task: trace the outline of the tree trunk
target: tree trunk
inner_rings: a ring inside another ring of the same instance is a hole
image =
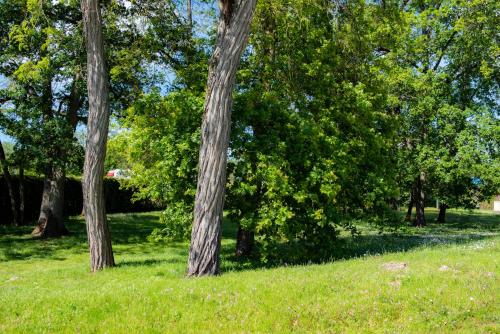
[[[19,221],[21,225],[24,225],[25,207],[25,184],[24,169],[21,165],[19,168]]]
[[[108,75],[105,62],[104,47],[102,32],[102,21],[99,0],[82,0],[81,4],[82,8],[87,55],[87,83],[89,106],[84,168],[82,182],[85,215],[90,253],[90,260],[91,270],[95,271],[114,266],[114,260],[109,229],[105,209],[105,202],[103,190],[104,162],[106,151],[106,145],[109,123],[109,98]]]
[[[205,109],[201,134],[201,143],[199,159],[199,171],[192,232],[187,275],[191,276],[214,275],[219,273],[221,226],[226,178],[227,153],[231,118],[232,96],[238,64],[247,42],[250,25],[257,0],[225,0],[220,2],[220,13],[216,45],[212,57],[209,71],[205,101]]]
[[[405,217],[405,221],[411,221],[412,211],[414,203],[414,194],[415,190],[412,188],[410,195],[410,197],[407,212]]]
[[[64,193],[65,175],[64,170],[60,167],[48,166],[46,172],[40,212],[37,225],[32,232],[33,236],[42,238],[53,237],[57,237],[69,234],[69,232],[65,226],[64,221],[63,206],[64,208]]]
[[[440,203],[439,208],[439,212],[437,220],[438,223],[445,223],[445,219],[446,211],[448,207],[448,205],[444,203]]]
[[[413,226],[421,227],[426,225],[425,214],[424,210],[425,206],[425,195],[424,191],[425,175],[422,171],[416,181],[415,194],[416,218]]]
[[[253,247],[254,241],[254,231],[244,229],[241,225],[238,228],[237,238],[236,251],[236,256],[249,256],[251,253]]]
[[[19,226],[19,217],[18,213],[17,202],[15,194],[11,175],[8,166],[2,142],[0,140],[0,162],[3,172],[4,176],[7,186],[9,194],[11,206],[12,216],[12,222],[15,226]]]
[[[192,14],[192,2],[191,0],[187,0],[187,10],[186,8],[187,15],[187,19],[188,23],[191,28],[191,30],[193,25]]]

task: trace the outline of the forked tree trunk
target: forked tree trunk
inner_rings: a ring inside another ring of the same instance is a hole
[[[90,260],[91,270],[95,271],[114,266],[114,260],[109,229],[105,209],[105,202],[103,190],[104,162],[106,151],[106,145],[109,123],[109,115],[108,76],[105,62],[104,47],[102,32],[102,20],[99,0],[82,0],[81,4],[82,8],[87,55],[87,83],[89,106],[84,168],[82,182],[85,215],[90,253]]]
[[[437,218],[437,222],[440,223],[445,223],[446,209],[447,211],[448,205],[444,203],[440,203],[439,208],[439,213]]]
[[[42,238],[53,237],[57,237],[69,234],[69,232],[65,226],[64,221],[63,207],[64,205],[64,193],[65,175],[64,170],[60,167],[49,166],[47,169],[44,184],[41,207],[37,225],[32,232],[33,236]]]
[[[253,248],[254,240],[254,232],[250,230],[248,230],[244,228],[240,225],[238,228],[236,248],[236,256],[240,257],[241,256],[248,256],[250,255]]]
[[[421,227],[426,225],[425,214],[424,210],[425,206],[425,195],[424,191],[425,175],[422,171],[416,181],[415,194],[415,198],[416,214],[416,218],[413,226]]]
[[[214,275],[219,273],[220,259],[221,226],[226,178],[227,153],[231,120],[232,94],[234,88],[236,72],[242,53],[246,45],[256,0],[225,0],[219,1],[220,11],[216,45],[211,61],[208,78],[202,127],[197,190],[196,196],[187,275],[192,276]]]
[[[17,203],[16,196],[14,190],[12,179],[9,169],[4,150],[2,142],[0,140],[0,162],[9,193],[11,207],[12,215],[12,222],[15,226],[19,226],[19,219]]]

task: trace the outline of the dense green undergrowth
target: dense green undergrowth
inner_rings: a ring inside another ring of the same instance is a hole
[[[0,226],[0,333],[72,332],[91,333],[179,332],[186,333],[213,332],[347,332],[414,333],[433,332],[494,333],[500,330],[500,306],[498,300],[500,293],[500,216],[481,212],[452,211],[445,226],[433,224],[423,229],[403,227],[395,231],[381,231],[361,222],[357,225],[360,235],[352,238],[347,232],[342,234],[331,263],[294,266],[285,264],[271,268],[254,261],[237,260],[233,256],[236,228],[231,222],[224,225],[222,276],[213,278],[189,279],[184,277],[188,247],[187,243],[149,243],[147,238],[153,229],[159,225],[159,214],[110,215],[112,235],[117,267],[95,274],[89,272],[85,228],[81,218],[72,218],[67,223],[73,235],[55,240],[33,240],[29,235],[30,227],[13,228]],[[432,210],[428,217],[430,222],[436,215]]]

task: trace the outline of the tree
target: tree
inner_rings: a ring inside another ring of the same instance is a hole
[[[8,80],[5,89],[0,90],[0,100],[3,112],[0,117],[0,126],[20,144],[35,163],[34,172],[45,174],[45,183],[38,225],[32,233],[38,236],[48,236],[45,230],[51,230],[51,236],[66,234],[62,209],[64,198],[64,181],[66,173],[81,152],[81,148],[75,140],[74,135],[77,124],[86,121],[87,94],[85,87],[85,58],[82,46],[81,15],[78,1],[59,2],[18,0],[0,3],[0,14],[3,24],[0,30],[0,71]],[[102,5],[106,24],[103,34],[109,48],[106,54],[110,70],[110,109],[117,116],[145,89],[149,89],[159,76],[157,71],[150,70],[153,66],[176,63],[175,51],[183,47],[188,34],[187,26],[177,15],[171,1],[160,2],[151,0],[142,0],[127,4],[118,1],[107,1]]]
[[[81,5],[84,25],[84,33],[87,51],[87,80],[89,107],[84,169],[82,180],[85,220],[86,220],[91,263],[91,270],[95,271],[114,266],[114,260],[109,229],[107,221],[103,187],[104,164],[109,123],[109,87],[102,30],[102,22],[100,0],[83,0]]]
[[[76,120],[76,115],[81,107],[81,102],[78,98],[78,80],[73,79],[79,75],[78,66],[71,60],[78,59],[77,22],[74,22],[74,7],[63,4],[53,4],[45,1],[37,2],[16,1],[11,4],[2,3],[0,9],[1,20],[6,23],[1,31],[2,36],[0,44],[1,55],[0,62],[0,71],[8,80],[8,85],[0,91],[4,103],[0,126],[16,140],[16,147],[22,148],[22,155],[18,149],[16,155],[25,156],[23,164],[29,159],[35,170],[45,173],[45,183],[38,225],[32,233],[38,237],[57,236],[67,233],[63,219],[62,212],[64,193],[64,172],[66,161],[75,145],[68,120]],[[66,95],[69,86],[73,87],[70,96]],[[66,29],[56,29],[62,25]]]
[[[320,1],[286,1],[260,1],[256,11],[252,36],[238,73],[230,137],[225,202],[224,206],[230,220],[239,224],[238,240],[235,254],[248,257],[254,245],[255,254],[267,261],[318,261],[330,257],[335,245],[336,228],[340,225],[349,228],[350,215],[382,213],[388,199],[394,197],[392,146],[393,129],[390,115],[380,111],[385,109],[387,93],[383,75],[373,75],[386,67],[386,61],[373,51],[383,37],[378,34],[386,29],[371,18],[381,16],[377,6],[364,6],[364,1],[353,3],[336,16],[337,24],[330,17],[331,5]],[[153,238],[175,239],[184,237],[184,231],[193,227],[187,219],[179,219],[188,216],[196,186],[196,163],[200,116],[203,112],[197,92],[193,92],[192,84],[180,84],[164,98],[157,93],[146,94],[130,109],[125,126],[130,129],[126,142],[130,143],[132,176],[130,182],[140,190],[139,195],[164,203],[168,207],[161,217],[164,227],[154,233]],[[193,78],[188,72],[197,72],[204,63],[199,61],[180,71],[182,81]],[[290,252],[277,252],[285,246]],[[368,63],[377,66],[375,71],[369,67]]]
[[[193,225],[187,275],[192,276],[214,275],[219,272],[220,258],[221,226],[226,178],[227,153],[231,120],[232,96],[235,83],[237,67],[242,53],[246,45],[248,37],[256,0],[221,0],[219,4],[220,12],[216,44],[212,57],[208,76],[207,89],[205,100],[205,110],[201,132],[201,146],[200,150],[198,182],[195,203]]]
[[[490,0],[474,1],[424,1],[404,3],[401,13],[403,19],[396,37],[395,47],[386,54],[394,63],[390,76],[400,121],[399,132],[400,137],[398,154],[400,158],[401,186],[409,188],[410,200],[407,218],[411,216],[412,203],[416,206],[415,226],[425,225],[424,205],[426,195],[433,195],[442,201],[440,220],[444,219],[445,209],[450,206],[470,207],[472,203],[490,193],[494,182],[491,177],[491,162],[497,155],[494,142],[489,137],[474,134],[489,132],[494,126],[498,101],[498,72],[494,31],[499,22],[492,13],[499,4]]]

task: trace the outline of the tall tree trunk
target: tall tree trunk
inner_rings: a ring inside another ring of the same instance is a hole
[[[111,242],[111,238],[106,215],[103,188],[104,164],[109,124],[109,98],[108,75],[105,61],[104,46],[102,31],[102,21],[99,0],[82,0],[81,5],[82,9],[87,53],[87,84],[89,105],[85,159],[82,183],[85,215],[90,253],[90,260],[91,270],[95,271],[114,266],[114,259]]]
[[[425,195],[424,191],[425,175],[422,171],[416,181],[415,194],[415,198],[416,214],[416,218],[414,224],[415,226],[420,227],[425,226],[426,224],[424,208],[425,208]]]
[[[65,226],[64,221],[63,206],[64,208],[64,192],[65,176],[64,169],[61,167],[48,166],[46,172],[42,197],[42,201],[37,225],[32,232],[33,236],[44,238],[51,237],[57,237],[69,234],[69,232]]]
[[[410,197],[407,212],[405,217],[405,221],[411,221],[412,211],[414,204],[414,193],[415,191],[413,187],[412,187],[410,195]]]
[[[205,109],[201,134],[201,143],[199,159],[199,171],[192,232],[187,275],[191,276],[214,275],[219,273],[220,257],[221,226],[226,178],[227,153],[231,120],[232,94],[234,88],[237,67],[248,38],[250,25],[257,0],[219,0],[220,10],[216,47],[212,56],[209,72],[205,100]]]
[[[438,223],[445,223],[445,219],[446,211],[448,207],[448,205],[444,203],[440,203],[439,208],[439,212],[437,220]]]
[[[24,225],[25,221],[24,222],[25,210],[25,186],[24,167],[20,165],[19,170],[19,221],[21,225]]]
[[[13,217],[12,222],[15,226],[19,226],[19,217],[16,196],[14,190],[12,179],[9,169],[4,150],[2,142],[0,140],[0,162],[3,172],[4,176],[7,186],[9,194],[11,206],[12,216]]]
[[[239,225],[238,228],[236,248],[236,256],[248,256],[250,255],[253,248],[254,240],[254,233],[252,230],[248,230]]]

